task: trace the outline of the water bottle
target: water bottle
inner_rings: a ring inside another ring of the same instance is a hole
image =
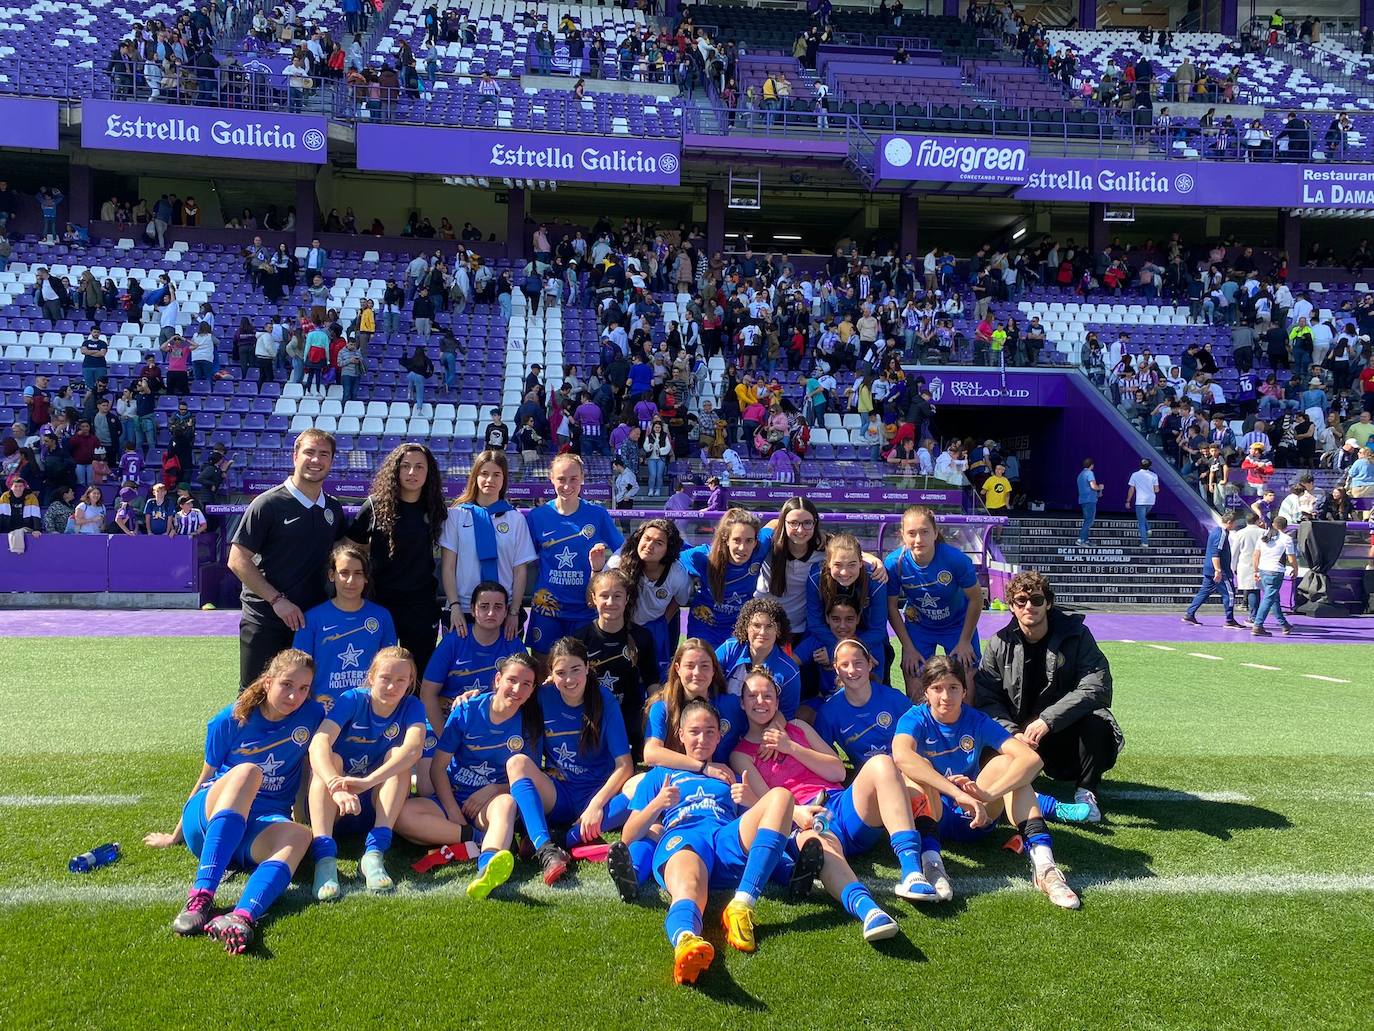
[[[87,873],[115,862],[121,857],[120,847],[118,843],[105,843],[90,851],[74,858],[69,861],[69,872],[76,873]]]
[[[818,834],[823,835],[828,832],[830,823],[833,818],[832,812],[827,808],[823,808],[813,816],[813,829]],[[813,805],[825,806],[828,799],[828,791],[822,791],[813,801]]]

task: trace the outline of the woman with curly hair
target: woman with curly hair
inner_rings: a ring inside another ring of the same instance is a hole
[[[798,664],[783,650],[790,639],[790,622],[784,607],[776,598],[766,597],[752,599],[744,604],[735,622],[733,636],[717,648],[716,654],[727,680],[727,690],[731,695],[742,696],[745,678],[755,668],[765,668],[778,688],[780,709],[786,719],[794,718],[800,704],[801,688]]]
[[[441,471],[428,446],[406,442],[396,447],[383,461],[356,520],[350,526],[347,537],[369,549],[372,569],[371,584],[375,601],[391,613],[400,644],[411,652],[419,668],[424,669],[437,644],[440,611],[437,604],[438,582],[435,565],[435,550],[447,516]]]
[[[681,606],[690,600],[692,588],[690,575],[679,561],[683,544],[681,533],[673,521],[663,518],[651,518],[639,524],[630,535],[619,553],[608,559],[607,568],[619,568],[629,579],[628,607],[632,622],[643,627],[653,638],[661,682],[666,678],[668,662],[675,644],[673,632]]]

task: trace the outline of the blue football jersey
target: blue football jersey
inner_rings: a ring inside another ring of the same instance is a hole
[[[507,784],[505,762],[513,755],[521,753],[537,759],[536,743],[526,740],[520,712],[497,724],[492,724],[490,708],[493,698],[489,693],[464,700],[455,706],[440,735],[436,749],[453,755],[446,770],[457,801],[461,802],[478,789],[494,784]]]
[[[424,707],[417,696],[405,696],[389,716],[379,716],[374,710],[370,693],[366,688],[357,688],[346,692],[338,698],[328,718],[339,725],[340,731],[333,749],[343,762],[343,775],[351,777],[364,777],[384,761],[387,752],[403,741],[410,726],[426,726]]]
[[[972,561],[961,551],[943,541],[937,541],[931,562],[925,567],[918,566],[909,549],[903,547],[893,551],[885,559],[888,576],[889,591],[899,596],[905,621],[928,631],[943,633],[961,630],[969,602],[964,590],[977,585],[977,577]]]
[[[527,650],[520,639],[507,640],[502,632],[491,645],[480,645],[470,628],[464,637],[450,631],[443,636],[424,671],[422,680],[440,683],[440,698],[451,699],[472,690],[488,692],[492,689],[496,668],[501,660],[513,654],[523,654]]]
[[[756,546],[748,561],[742,564],[727,563],[721,599],[717,599],[711,591],[709,571],[709,545],[696,546],[683,552],[680,561],[694,579],[689,602],[687,636],[703,638],[714,647],[718,647],[731,637],[737,617],[744,604],[755,596],[758,578],[764,562],[768,561],[772,545],[772,530],[761,529]]]
[[[735,744],[747,729],[747,721],[739,698],[725,693],[712,700],[720,716],[721,732],[721,741],[713,757],[715,762],[727,763]],[[653,703],[649,709],[645,734],[646,739],[653,738],[666,742],[668,738],[666,703],[660,700]]]
[[[875,755],[890,755],[892,742],[900,718],[913,707],[905,694],[885,685],[873,683],[868,701],[861,706],[853,705],[842,690],[837,691],[820,706],[813,726],[823,741],[841,748],[856,768]]]
[[[366,600],[357,612],[344,612],[330,600],[305,612],[305,624],[295,635],[292,646],[310,654],[317,664],[312,688],[315,699],[329,712],[338,696],[346,691],[362,686],[371,661],[382,648],[397,644],[398,638],[390,613],[380,605]]]
[[[232,716],[232,703],[214,715],[208,722],[205,749],[205,762],[217,771],[208,783],[213,782],[236,766],[247,763],[257,764],[263,772],[262,784],[252,806],[253,812],[273,812],[289,815],[295,801],[311,738],[324,718],[323,706],[308,699],[295,713],[280,721],[269,721],[258,708],[252,711],[241,727]]]
[[[898,722],[896,733],[913,737],[915,751],[931,762],[937,771],[947,778],[958,775],[976,779],[980,768],[980,758],[985,747],[998,751],[1012,735],[998,722],[979,710],[967,705],[962,706],[959,719],[952,725],[946,725],[935,719],[928,705],[924,704],[908,711]]]
[[[539,556],[539,572],[530,604],[544,614],[564,618],[575,618],[591,612],[586,600],[586,591],[591,576],[590,551],[597,543],[603,543],[612,554],[623,546],[624,538],[605,508],[582,499],[574,514],[567,516],[560,514],[550,501],[528,511],[526,518],[534,547]]]
[[[631,754],[623,716],[618,702],[610,690],[592,682],[586,689],[600,692],[602,707],[599,746],[593,754],[583,754],[580,749],[583,720],[583,706],[570,707],[553,684],[545,684],[539,688],[539,698],[544,718],[543,748],[546,768],[552,778],[565,782],[575,794],[594,793],[602,787],[610,777],[618,757]]]
[[[665,830],[704,826],[708,827],[721,826],[735,819],[738,813],[738,807],[731,796],[731,786],[718,779],[693,772],[655,767],[645,773],[637,787],[630,807],[638,811],[646,808],[666,782],[671,782],[679,789],[680,795],[678,802],[664,810],[660,819]]]

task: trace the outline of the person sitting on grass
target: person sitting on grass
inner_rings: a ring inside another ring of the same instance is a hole
[[[740,775],[750,797],[761,797],[769,788],[787,788],[797,800],[796,824],[819,835],[826,858],[820,876],[827,891],[861,922],[865,941],[885,940],[897,934],[897,924],[876,902],[848,864],[846,857],[866,853],[887,833],[901,867],[901,879],[893,890],[898,896],[915,902],[936,900],[935,890],[921,872],[921,838],[914,828],[911,805],[903,779],[890,756],[879,754],[861,765],[851,786],[845,788],[846,765],[807,723],[798,720],[788,721],[779,709],[779,686],[768,671],[756,666],[745,678],[742,700],[750,726],[733,751],[730,763]],[[816,824],[816,817],[829,818],[828,823]]]
[[[312,835],[311,854],[315,862],[314,897],[323,902],[339,897],[336,831],[365,831],[367,843],[359,865],[369,893],[391,892],[394,884],[385,867],[385,856],[404,807],[414,804],[409,799],[411,770],[420,756],[426,738],[424,706],[411,692],[417,675],[411,654],[397,645],[381,649],[368,666],[362,685],[340,694],[310,743],[310,763],[313,774],[307,792]]]
[[[309,698],[315,663],[303,650],[285,649],[272,658],[265,669],[232,703],[213,716],[208,724],[203,767],[172,833],[151,832],[143,840],[150,847],[166,848],[183,841],[200,862],[185,905],[172,924],[172,930],[183,937],[204,932],[232,954],[243,954],[255,940],[259,920],[289,885],[296,868],[311,846],[310,829],[292,821],[292,808],[299,790],[310,740],[324,718],[323,709]],[[216,916],[213,912],[214,896],[229,866],[252,870],[235,910]]]
[[[1016,826],[1032,864],[1034,884],[1059,908],[1078,909],[1081,903],[1055,863],[1049,832],[1036,795],[1030,784],[1044,765],[1033,749],[985,713],[965,704],[966,680],[956,661],[939,655],[926,662],[920,678],[926,702],[906,712],[897,722],[893,743],[893,759],[905,775],[925,788],[924,805],[915,824],[921,833],[922,864],[941,899],[951,898],[954,893],[940,855],[943,840],[978,841],[993,832],[999,817],[1005,813]],[[975,805],[953,800],[956,793],[973,798]],[[984,763],[982,758],[987,751],[998,753]]]
[[[434,797],[420,800],[416,808],[429,820],[443,819],[458,829],[470,823],[482,832],[481,851],[477,859],[477,877],[467,885],[466,892],[471,899],[484,899],[508,880],[514,869],[514,857],[510,850],[518,811],[507,786],[506,762],[513,754],[538,755],[543,735],[543,719],[534,690],[539,668],[531,657],[523,653],[508,656],[498,663],[491,691],[465,699],[456,704],[440,735],[432,761]]]
[[[634,844],[661,823],[663,830],[652,857],[652,875],[672,898],[664,927],[674,951],[673,977],[677,984],[694,983],[714,959],[714,947],[702,936],[703,916],[709,888],[735,890],[721,918],[729,945],[743,952],[755,952],[755,905],[786,847],[796,801],[786,788],[771,788],[750,808],[741,808],[744,786],[705,772],[721,743],[721,720],[713,705],[696,697],[679,710],[675,732],[695,770],[652,767],[639,782],[621,840]],[[792,876],[812,880],[821,870],[821,848],[813,843],[799,853]]]
[[[563,638],[553,644],[548,657],[549,681],[537,690],[539,706],[544,716],[544,771],[528,754],[511,755],[506,764],[511,793],[541,865],[544,882],[552,886],[566,871],[571,859],[550,833],[550,827],[570,827],[564,841],[570,847],[598,840],[603,830],[618,830],[628,814],[628,801],[621,792],[633,773],[631,752],[620,706],[610,689],[591,679],[587,646],[575,638]]]
[[[989,641],[974,676],[977,706],[1039,755],[1048,777],[1075,783],[1074,802],[1089,806],[1088,823],[1102,820],[1097,791],[1103,775],[1114,765],[1125,740],[1112,710],[1112,668],[1080,614],[1063,613],[1054,606],[1054,592],[1048,579],[1035,570],[1024,570],[1013,577],[1005,593],[1014,618]],[[1052,818],[1057,815],[1051,806],[1043,815]],[[1046,673],[1051,667],[1056,672],[1051,680]]]

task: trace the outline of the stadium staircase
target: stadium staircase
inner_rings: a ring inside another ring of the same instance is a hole
[[[1007,561],[1021,568],[1034,568],[1047,575],[1054,586],[1057,603],[1076,609],[1112,609],[1147,608],[1153,611],[1187,604],[1197,588],[1202,552],[1187,531],[1173,520],[1151,519],[1149,548],[1139,546],[1135,518],[1128,516],[1098,517],[1093,527],[1090,546],[1084,547],[1076,542],[1081,520],[1077,515],[1017,514],[1001,533],[999,543]]]

